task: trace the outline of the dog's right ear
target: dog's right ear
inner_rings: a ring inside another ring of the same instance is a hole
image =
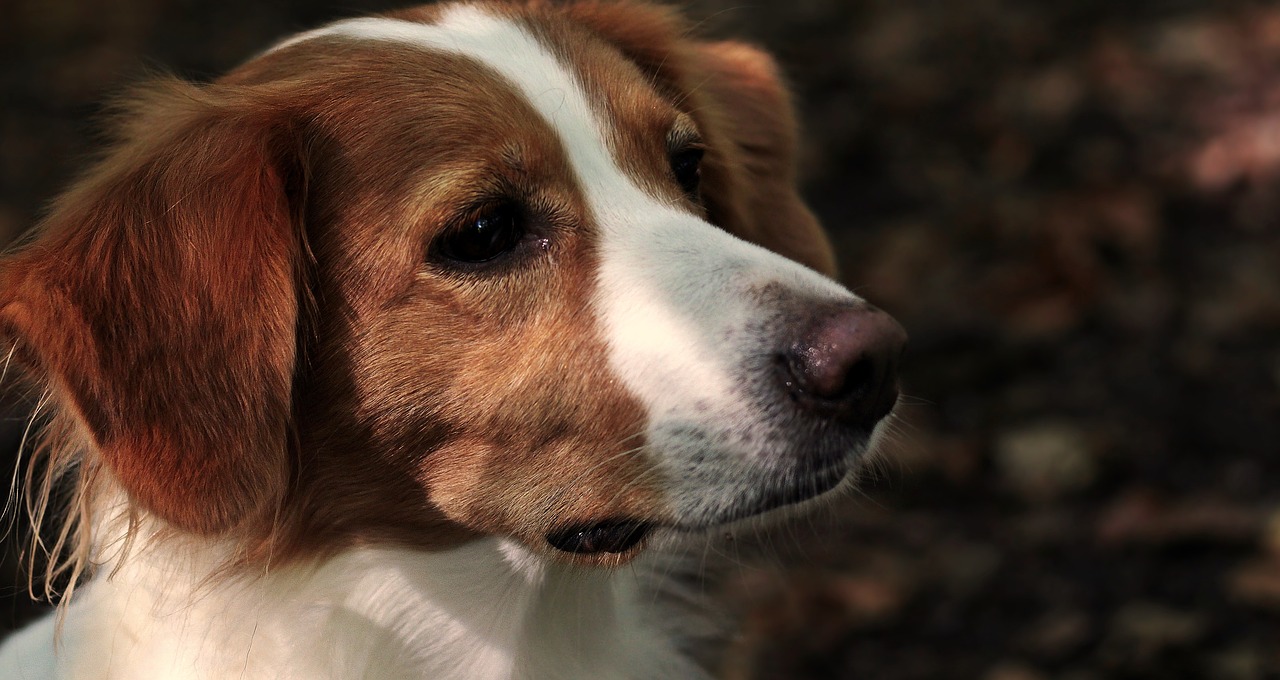
[[[272,509],[283,495],[289,472],[286,452],[295,361],[301,235],[289,189],[300,177],[297,149],[285,114],[246,89],[165,81],[144,91],[127,112],[121,142],[110,155],[56,203],[34,238],[0,263],[0,326],[14,344],[16,355],[44,382],[59,409],[82,428],[103,464],[136,504],[184,530],[206,534],[225,531]]]

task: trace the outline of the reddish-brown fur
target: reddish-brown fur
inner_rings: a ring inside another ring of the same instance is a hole
[[[153,88],[146,96],[167,106],[139,105],[130,141],[57,204],[39,239],[4,264],[2,319],[20,343],[21,356],[32,360],[48,381],[60,408],[76,413],[110,471],[138,503],[186,531],[218,532],[265,508],[284,489],[286,473],[284,448],[294,356],[296,240],[284,194],[287,177],[276,161],[287,143],[268,133],[273,115],[250,98],[174,86]]]
[[[668,519],[654,467],[639,450],[645,413],[611,376],[590,306],[595,283],[595,229],[554,135],[514,90],[466,59],[385,43],[367,45],[321,38],[269,54],[204,87],[166,81],[138,94],[116,150],[57,204],[34,241],[4,261],[0,276],[0,320],[30,367],[89,441],[86,470],[101,465],[137,505],[183,531],[236,537],[248,561],[290,559],[360,543],[388,542],[438,549],[486,532],[511,535],[537,546],[556,527],[612,518]],[[510,5],[578,71],[592,95],[607,99],[616,131],[614,150],[639,181],[675,196],[662,140],[676,121],[689,117],[708,147],[703,184],[706,215],[725,229],[829,273],[834,269],[828,245],[794,189],[795,122],[770,58],[741,44],[696,42],[671,12],[646,6],[587,3],[558,8],[536,2]],[[468,219],[493,195],[514,193],[535,209],[551,244],[507,276],[461,275],[431,260],[433,238]],[[596,554],[581,561],[605,564],[622,558]],[[400,15],[429,22],[429,7]]]

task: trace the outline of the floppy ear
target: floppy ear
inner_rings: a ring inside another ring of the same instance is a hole
[[[283,116],[239,89],[165,81],[137,98],[116,151],[59,200],[32,241],[0,263],[0,320],[17,353],[46,384],[62,413],[69,414],[83,429],[103,463],[135,503],[182,529],[202,533],[224,532],[258,512],[268,512],[283,493],[289,471],[286,450],[296,346],[297,301],[295,283],[300,236],[286,192],[295,175],[288,134],[281,134]]]
[[[619,48],[657,83],[676,104],[694,117],[709,148],[703,162],[703,192],[710,219],[731,232],[832,276],[836,269],[831,247],[818,222],[799,195],[797,169],[798,126],[788,90],[773,59],[765,52],[741,42],[707,42],[686,38],[691,29],[672,8],[627,2],[590,2],[570,7],[570,15]]]

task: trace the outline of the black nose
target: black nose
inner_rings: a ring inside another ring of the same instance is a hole
[[[869,429],[890,412],[897,400],[897,364],[907,339],[905,330],[888,314],[872,306],[843,307],[830,314],[821,315],[801,331],[799,338],[783,354],[783,380],[787,389],[802,407],[822,417],[835,420],[854,427]]]

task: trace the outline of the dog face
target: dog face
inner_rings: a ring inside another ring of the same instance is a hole
[[[594,3],[556,8],[533,5],[447,5],[343,22],[286,40],[210,86],[165,83],[138,97],[120,148],[58,205],[41,235],[4,265],[2,318],[26,360],[46,379],[60,407],[91,442],[89,455],[140,507],[189,532],[234,534],[277,557],[381,540],[438,549],[481,534],[503,534],[587,563],[613,564],[634,554],[651,527],[705,528],[817,496],[842,481],[897,398],[892,369],[905,338],[896,323],[825,277],[833,270],[828,246],[794,190],[794,124],[771,60],[742,44],[691,42],[670,12],[641,5]]]

